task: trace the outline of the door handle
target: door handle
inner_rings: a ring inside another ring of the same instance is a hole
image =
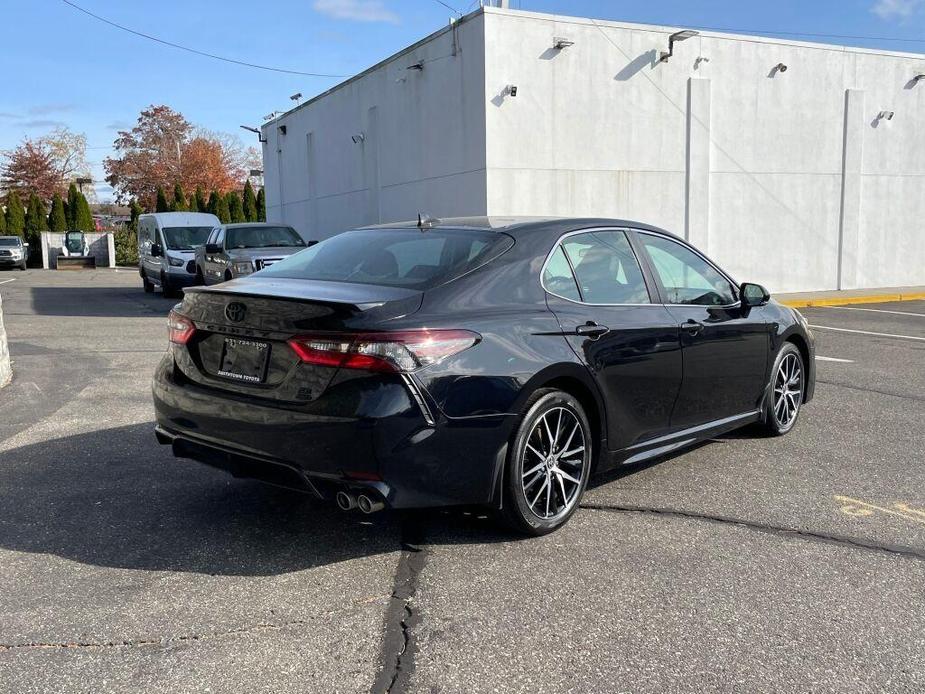
[[[602,326],[592,322],[585,323],[587,324],[577,326],[575,330],[575,334],[581,336],[591,337],[592,339],[597,338],[609,332],[609,328],[605,326]]]
[[[679,327],[683,330],[692,336],[698,335],[704,328],[703,324],[695,320],[689,319]]]

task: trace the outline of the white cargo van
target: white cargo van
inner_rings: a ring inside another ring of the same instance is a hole
[[[163,294],[168,297],[176,296],[181,288],[196,283],[195,247],[204,244],[212,229],[220,225],[220,221],[215,215],[204,213],[178,212],[142,214],[138,221],[138,242],[139,270],[145,292],[152,292],[155,286],[161,287]]]

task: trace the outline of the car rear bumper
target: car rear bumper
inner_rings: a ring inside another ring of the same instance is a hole
[[[516,418],[507,415],[449,419],[432,410],[430,423],[412,392],[400,378],[383,379],[374,390],[353,388],[349,378],[334,390],[341,406],[344,400],[355,402],[353,416],[330,416],[321,413],[325,403],[318,401],[305,405],[280,404],[201,386],[174,374],[173,356],[168,353],[158,368],[153,385],[158,441],[170,445],[176,457],[195,460],[237,475],[308,492],[325,499],[345,488],[373,490],[391,508],[427,507],[466,504],[487,504],[495,501],[498,477]],[[352,377],[358,384],[365,379]]]

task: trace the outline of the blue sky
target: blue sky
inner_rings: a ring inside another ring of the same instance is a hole
[[[148,41],[100,23],[58,0],[31,0],[4,4],[5,29],[0,51],[5,76],[0,113],[0,150],[12,148],[25,136],[38,137],[61,123],[87,135],[93,176],[103,185],[102,164],[118,129],[130,128],[142,107],[161,102],[183,113],[194,125],[240,134],[248,145],[254,136],[237,129],[240,124],[258,125],[264,114],[291,106],[288,95],[301,91],[307,98],[340,80],[280,74],[227,64]],[[250,0],[140,1],[72,0],[85,9],[123,25],[173,42],[244,61],[308,72],[350,76],[446,24],[451,12],[435,0],[276,0],[255,3]],[[698,0],[512,0],[512,6],[528,10],[670,25],[736,28],[762,33],[771,31],[870,36],[925,40],[925,0]],[[882,40],[806,38],[810,40],[925,53],[925,43]],[[464,10],[469,0],[446,0],[446,4]],[[98,189],[100,200],[108,198],[108,190]]]

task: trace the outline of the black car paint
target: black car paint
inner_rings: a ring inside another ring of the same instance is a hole
[[[259,274],[213,287],[188,290],[180,309],[197,324],[201,348],[172,346],[154,376],[154,394],[160,440],[173,443],[175,453],[215,464],[214,458],[183,444],[200,444],[224,457],[221,466],[238,474],[273,480],[263,471],[274,464],[286,467],[323,494],[341,484],[371,487],[393,507],[481,503],[500,504],[499,486],[506,452],[525,402],[536,389],[551,384],[569,389],[583,402],[599,438],[597,471],[658,455],[759,419],[771,366],[783,340],[793,339],[803,351],[807,375],[806,401],[812,397],[814,371],[812,339],[792,310],[772,302],[758,307],[664,306],[652,269],[641,263],[654,304],[635,306],[593,306],[567,301],[545,291],[539,275],[549,253],[564,234],[590,228],[639,229],[678,238],[652,226],[606,218],[517,222],[498,230],[515,237],[515,244],[500,257],[452,281],[423,292],[368,285],[262,278]],[[478,345],[407,376],[321,367],[304,368],[281,341],[305,331],[328,330],[374,331],[419,328],[467,328],[482,336]],[[230,382],[216,375],[210,334],[275,340],[267,385],[256,386]],[[247,317],[239,324],[229,324],[222,311],[230,299],[247,303]],[[578,336],[575,329],[591,321],[610,328],[604,335]],[[701,336],[686,335],[681,325],[692,318],[705,325]],[[446,221],[445,228],[485,225],[483,220]],[[246,466],[226,464],[231,454],[253,464]]]

